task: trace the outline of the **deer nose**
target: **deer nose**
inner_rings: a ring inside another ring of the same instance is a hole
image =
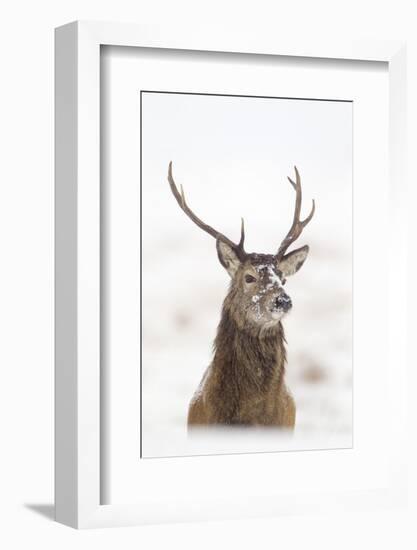
[[[292,307],[292,303],[291,299],[286,293],[282,293],[276,298],[275,303],[275,307],[281,309],[285,311],[287,311]]]

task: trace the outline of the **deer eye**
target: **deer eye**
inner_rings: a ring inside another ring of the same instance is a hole
[[[256,281],[256,278],[251,275],[246,275],[245,278],[246,283],[252,283]]]

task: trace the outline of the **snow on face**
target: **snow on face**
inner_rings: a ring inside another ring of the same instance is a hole
[[[271,287],[276,286],[279,288],[282,286],[282,282],[280,278],[272,265],[268,265],[267,267],[270,283],[267,285]]]
[[[282,288],[282,281],[276,270],[275,264],[271,263],[262,263],[253,266],[256,271],[259,275],[259,280],[257,293],[252,296],[251,299],[252,305],[250,309],[256,322],[268,322],[272,319],[279,320],[285,312],[271,311],[270,302],[273,299],[278,295],[278,291]]]
[[[271,263],[267,264],[260,264],[255,266],[256,271],[261,275],[265,273],[268,277],[265,288],[267,291],[275,287],[278,289],[282,287],[282,281],[276,272],[275,265]]]

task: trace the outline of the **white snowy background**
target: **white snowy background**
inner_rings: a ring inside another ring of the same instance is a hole
[[[142,441],[144,457],[173,456],[200,454],[351,447],[352,438],[352,103],[344,102],[142,93],[142,224],[143,284]],[[186,423],[188,404],[211,358],[212,345],[230,278],[217,260],[214,239],[196,227],[179,208],[170,191],[167,181],[167,167],[171,159],[176,184],[183,184],[190,207],[205,221],[235,240],[239,238],[240,217],[244,217],[246,224],[246,251],[274,253],[291,224],[295,195],[286,178],[294,175],[293,166],[297,165],[302,178],[304,215],[308,213],[313,197],[316,201],[316,214],[296,245],[310,244],[310,254],[301,271],[287,282],[286,288],[295,306],[284,322],[288,346],[287,382],[297,404],[296,430],[292,438],[273,430],[209,430],[187,438]]]

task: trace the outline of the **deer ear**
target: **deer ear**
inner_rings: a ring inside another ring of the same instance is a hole
[[[308,255],[309,251],[309,247],[307,245],[286,254],[283,258],[279,263],[277,267],[283,274],[286,277],[290,276],[294,274],[300,269]]]
[[[237,255],[234,250],[230,246],[219,239],[216,240],[216,245],[219,261],[228,272],[231,277],[233,278],[237,271],[241,263]]]

